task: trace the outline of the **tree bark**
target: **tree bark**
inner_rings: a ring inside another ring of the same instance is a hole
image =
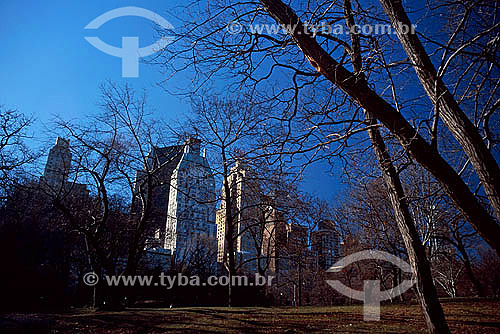
[[[457,207],[486,242],[500,255],[500,228],[497,223],[481,205],[465,183],[454,169],[426,142],[395,108],[371,89],[366,82],[356,80],[355,76],[336,61],[318,44],[291,8],[279,0],[260,0],[266,10],[280,23],[288,27],[295,27],[288,32],[314,68],[321,74],[342,90],[354,100],[363,108],[377,119],[394,134],[405,150],[437,179],[446,191]]]
[[[462,243],[459,242],[458,247],[457,247],[463,259],[465,270],[475,289],[478,296],[480,297],[484,297],[485,295],[484,289],[480,281],[479,281],[474,273],[470,259],[470,258],[465,248]]]
[[[402,5],[401,0],[379,0],[389,18],[406,53],[411,61],[417,75],[428,96],[439,111],[440,117],[466,153],[475,169],[497,217],[500,221],[500,169],[496,161],[479,134],[478,130],[461,109],[451,93],[438,75],[432,62],[416,34],[412,32],[411,23]],[[407,32],[403,31],[403,27],[408,27]]]
[[[437,293],[431,274],[431,267],[414,222],[410,212],[402,184],[398,174],[392,162],[391,158],[379,129],[375,127],[377,122],[371,113],[365,110],[365,118],[370,127],[368,133],[387,187],[397,224],[406,247],[411,266],[416,277],[416,289],[429,333],[450,333]],[[344,6],[347,27],[351,30],[352,51],[351,57],[354,70],[358,81],[366,81],[362,71],[362,63],[360,41],[359,36],[352,29],[355,25],[352,9],[351,0],[344,0]]]
[[[229,184],[230,170],[224,146],[221,151],[221,154],[223,162],[223,177],[224,197],[222,200],[225,204],[224,222],[225,226],[225,242],[227,245],[227,251],[228,257],[226,260],[226,253],[223,257],[223,262],[227,267],[229,276],[228,293],[228,307],[231,307],[233,303],[232,277],[236,274],[236,267],[234,243],[234,219],[232,207],[232,201],[231,185]],[[226,250],[224,246],[224,253]]]
[[[409,210],[405,194],[400,179],[388,153],[383,140],[378,129],[372,128],[369,133],[378,161],[380,167],[383,173],[385,182],[388,190],[390,200],[393,207],[396,221],[401,234],[403,238],[411,265],[416,277],[416,288],[419,300],[422,308],[429,333],[450,333],[437,293],[432,277],[430,264],[427,258],[424,246],[422,244]],[[370,120],[370,114],[367,112],[367,117],[370,123],[374,123],[373,119]]]

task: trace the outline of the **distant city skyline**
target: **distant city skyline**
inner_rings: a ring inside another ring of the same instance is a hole
[[[124,6],[138,6],[159,13],[175,26],[180,24],[177,18],[170,14],[181,1],[169,1],[149,0],[140,2],[111,0],[104,3],[93,0],[88,2],[70,3],[58,0],[44,3],[36,3],[24,1],[4,2],[0,3],[0,29],[2,33],[2,49],[12,51],[0,53],[0,63],[8,64],[0,74],[0,103],[10,108],[15,108],[27,115],[33,115],[37,122],[28,130],[35,137],[27,142],[33,149],[45,144],[44,151],[50,147],[59,134],[53,132],[51,121],[56,116],[82,122],[86,116],[99,108],[99,85],[108,79],[121,84],[127,83],[139,92],[143,90],[147,90],[148,104],[155,117],[170,123],[181,119],[191,110],[188,101],[165,92],[187,85],[178,78],[174,81],[165,81],[160,88],[157,84],[166,78],[161,75],[159,67],[140,63],[140,78],[122,79],[121,74],[121,59],[102,53],[87,42],[84,38],[90,32],[83,29],[90,21],[107,11]],[[133,17],[122,17],[108,22],[92,33],[111,45],[120,47],[122,36],[139,36],[141,46],[148,45],[157,39],[151,22],[143,18]],[[330,167],[325,161],[305,169],[303,189],[326,200],[331,200],[343,186],[340,181],[341,167],[339,162],[335,167],[333,175],[329,175]],[[39,161],[40,168],[44,163],[45,157]]]

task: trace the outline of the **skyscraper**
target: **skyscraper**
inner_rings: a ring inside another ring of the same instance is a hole
[[[150,235],[148,236],[147,247],[163,247],[165,242],[165,225],[167,220],[170,190],[170,186],[172,175],[180,160],[183,154],[184,144],[180,145],[161,147],[153,146],[147,157],[147,171],[143,170],[137,170],[135,177],[135,192],[137,197],[135,205],[132,209],[133,214],[140,214],[141,205],[140,194],[145,195],[147,192],[147,178],[148,172],[152,177],[151,219],[152,219]]]
[[[319,222],[318,226],[318,230],[312,232],[311,237],[312,250],[316,257],[319,267],[326,270],[332,266],[338,259],[340,255],[340,248],[339,235],[333,222],[329,220]]]
[[[265,211],[264,211],[266,223],[264,225],[262,243],[262,247],[263,261],[267,261],[260,265],[263,267],[267,265],[267,269],[273,272],[278,272],[283,266],[283,261],[282,259],[285,255],[287,236],[287,232],[288,224],[283,213],[274,207],[274,203],[270,201]]]
[[[69,146],[69,140],[57,136],[56,145],[50,149],[44,171],[41,181],[47,186],[54,189],[62,188],[65,186],[70,171],[72,155]]]
[[[232,239],[236,262],[249,271],[255,271],[257,262],[258,247],[260,247],[262,220],[263,219],[261,190],[257,176],[243,161],[237,161],[235,165],[231,168],[228,180],[230,191],[233,234]],[[221,208],[217,212],[217,230],[218,252],[217,257],[219,263],[226,263],[228,254],[229,242],[226,237],[228,220],[226,218],[226,197],[223,187],[222,192]]]
[[[169,249],[177,260],[185,260],[190,257],[190,253],[200,248],[215,247],[215,236],[216,232],[215,217],[216,206],[214,178],[205,155],[200,155],[200,140],[191,138],[185,143],[183,153],[178,164],[171,174],[170,188],[166,224],[164,248]]]
[[[68,177],[71,171],[72,155],[70,149],[69,140],[57,136],[56,145],[50,149],[45,167],[43,176],[40,177],[40,185],[47,192],[53,195],[62,196],[70,195],[73,196],[88,196],[89,192],[87,189],[86,185],[68,181]]]

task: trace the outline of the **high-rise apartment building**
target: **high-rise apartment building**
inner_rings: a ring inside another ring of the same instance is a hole
[[[283,265],[283,261],[287,244],[287,229],[288,225],[285,220],[284,214],[276,208],[269,198],[269,202],[264,211],[265,217],[265,223],[263,226],[262,253],[261,268],[265,268],[272,272],[278,272]]]
[[[200,141],[192,138],[186,142],[182,156],[171,176],[169,198],[166,223],[164,248],[169,249],[178,260],[189,259],[193,251],[215,247],[216,228],[215,219],[216,204],[215,191],[215,180],[205,155],[200,155]]]
[[[68,177],[71,171],[72,155],[70,149],[69,140],[57,136],[56,145],[51,148],[49,152],[44,170],[44,174],[40,178],[40,184],[48,193],[55,194],[62,196],[70,195],[75,196],[88,196],[88,191],[86,185],[68,181]]]
[[[226,219],[226,198],[224,187],[222,187],[221,205],[219,210],[217,210],[217,233],[218,249],[217,258],[219,263],[227,263],[229,247],[229,242],[233,242],[234,256],[237,264],[241,264],[241,267],[249,271],[255,271],[257,267],[257,259],[262,233],[261,227],[264,219],[263,214],[263,206],[260,185],[257,175],[242,161],[237,161],[235,165],[230,169],[230,173],[227,179],[230,191],[231,215],[231,219]],[[228,225],[232,219],[233,233],[232,237],[227,235]]]
[[[63,188],[67,181],[70,172],[72,155],[69,146],[69,140],[57,136],[56,145],[51,148],[49,152],[42,179],[43,182],[48,186],[55,189],[59,188]]]
[[[340,257],[340,246],[339,235],[333,222],[329,220],[323,220],[318,225],[318,230],[311,232],[311,248],[316,257],[319,268],[326,270],[332,266]]]
[[[147,166],[148,172],[142,170],[137,170],[135,178],[135,191],[137,196],[135,205],[132,209],[132,213],[136,214],[140,214],[141,203],[140,198],[140,193],[147,194],[147,179],[148,173],[152,176],[152,182],[151,215],[152,219],[150,235],[147,240],[147,248],[154,248],[163,247],[165,240],[165,227],[168,215],[168,209],[170,190],[170,186],[172,175],[182,157],[185,144],[162,147],[153,146],[147,157]]]

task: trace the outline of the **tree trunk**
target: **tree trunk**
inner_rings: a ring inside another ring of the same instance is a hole
[[[224,198],[222,199],[225,203],[224,223],[225,225],[225,241],[227,245],[227,252],[228,256],[227,260],[224,253],[223,262],[226,266],[229,275],[228,294],[228,307],[232,307],[233,300],[232,278],[236,272],[236,268],[234,244],[234,220],[232,206],[232,200],[231,187],[229,184],[229,175],[230,171],[224,148],[223,148],[221,153],[223,161],[223,174],[224,178],[223,182],[224,192]]]
[[[457,207],[486,242],[500,255],[500,228],[497,223],[481,205],[465,183],[458,174],[416,131],[396,109],[370,88],[366,82],[356,80],[355,76],[336,61],[319,45],[296,15],[292,9],[279,0],[260,0],[266,10],[280,23],[288,27],[296,27],[289,33],[311,64],[316,70],[342,90],[393,133],[406,151],[438,180]]]
[[[402,5],[401,0],[379,0],[382,5],[394,28],[400,41],[410,60],[421,83],[432,102],[439,111],[440,116],[450,131],[460,144],[469,158],[476,171],[497,217],[500,221],[500,169],[496,161],[479,134],[478,130],[461,109],[451,93],[440,78],[430,58],[416,34],[412,33],[410,28],[405,34],[402,27],[411,27],[411,23]]]
[[[430,264],[414,223],[399,176],[394,166],[379,129],[375,127],[377,122],[374,117],[369,111],[365,111],[365,117],[369,127],[368,133],[377,158],[379,167],[383,174],[398,227],[405,244],[411,266],[415,274],[417,294],[420,302],[429,333],[450,333],[437,293],[432,277]],[[354,70],[358,81],[366,82],[365,77],[361,71],[362,67],[361,47],[359,35],[354,32],[353,28],[355,24],[350,0],[344,0],[344,6],[347,26],[351,32],[352,49],[351,58]]]
[[[470,258],[466,251],[464,246],[459,241],[458,247],[457,247],[463,258],[465,270],[474,287],[478,296],[482,297],[485,295],[483,286],[477,278],[473,271],[472,264],[471,266]]]
[[[394,210],[395,218],[404,241],[412,268],[416,276],[416,289],[429,333],[450,333],[437,293],[432,277],[430,264],[427,258],[424,246],[422,244],[409,210],[404,191],[400,180],[396,170],[386,149],[385,145],[378,129],[373,128],[369,131],[369,135],[376,153],[379,165],[383,173],[385,182],[389,193],[390,200]],[[370,119],[370,114],[367,112],[367,118],[372,125],[375,122]]]

